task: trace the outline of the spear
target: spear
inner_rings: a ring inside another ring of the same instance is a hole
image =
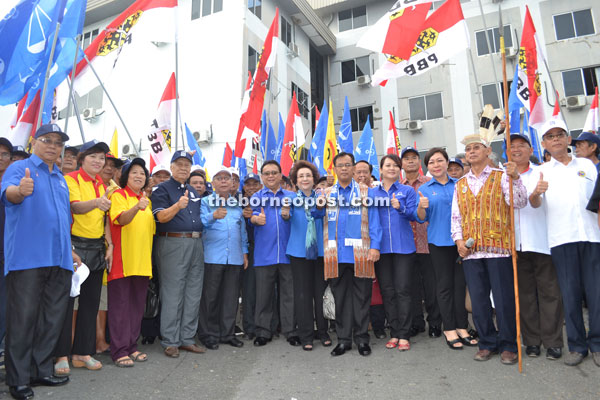
[[[510,236],[511,240],[511,247],[513,270],[514,290],[515,298],[516,320],[516,333],[518,356],[518,364],[519,372],[522,373],[522,354],[520,320],[520,312],[517,267],[517,257],[515,241],[514,199],[513,198],[513,180],[509,175],[510,222],[511,232]],[[509,106],[508,97],[509,97],[508,88],[506,66],[506,56],[501,8],[499,3],[499,24],[500,48],[502,59],[504,103],[505,107],[504,113],[506,122],[505,129],[506,151],[508,162],[512,160],[511,153],[510,122],[508,117],[509,113],[508,106]]]

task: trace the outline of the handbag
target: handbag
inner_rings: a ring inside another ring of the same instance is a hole
[[[105,257],[106,251],[105,243],[103,237],[97,239],[85,238],[72,235],[71,238],[71,242],[75,252],[78,254],[84,264],[86,264],[91,272],[103,271],[106,267]]]
[[[158,282],[157,280],[153,278],[149,282],[146,299],[146,302],[144,311],[143,318],[147,319],[151,319],[157,317],[160,309],[160,302]]]
[[[335,300],[331,289],[331,285],[328,285],[324,292],[323,299],[323,313],[325,318],[331,320],[335,320]]]

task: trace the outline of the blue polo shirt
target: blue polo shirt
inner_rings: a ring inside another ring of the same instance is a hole
[[[286,254],[293,257],[306,258],[306,234],[308,223],[304,207],[298,204],[291,207],[290,211],[291,215],[290,221],[291,225],[290,234]],[[323,257],[323,219],[325,212],[324,208],[320,210],[313,206],[311,209],[311,215],[315,220],[317,241],[318,253],[318,257]],[[303,192],[299,191],[296,196],[305,199],[306,197]],[[314,190],[309,197],[316,199]]]
[[[201,211],[201,198],[191,185],[179,183],[171,177],[170,179],[160,184],[152,194],[152,201],[153,215],[170,207],[179,201],[180,197],[184,195],[186,190],[188,190],[189,201],[187,208],[180,210],[168,223],[159,223],[157,220],[157,232],[168,232],[172,233],[179,232],[198,232],[202,231]]]
[[[246,223],[242,213],[242,208],[238,205],[231,205],[226,203],[225,207],[227,211],[225,218],[221,219],[214,219],[213,214],[219,207],[216,207],[218,196],[215,192],[203,198],[201,202],[202,212],[202,222],[204,227],[202,240],[204,245],[204,259],[205,263],[228,265],[243,265],[243,254],[248,254],[248,242],[246,228]]]
[[[352,183],[345,188],[336,183],[338,195],[345,200],[344,206],[339,207],[339,214],[337,224],[337,239],[338,263],[347,263],[354,264],[354,247],[345,245],[347,219],[351,208],[349,204],[351,200],[352,192]],[[369,235],[371,240],[370,245],[370,249],[380,250],[382,231],[378,212],[375,206],[368,207]],[[373,189],[368,189],[368,197],[374,199]],[[328,221],[323,222],[328,224]]]
[[[398,254],[408,254],[416,252],[413,230],[409,222],[416,220],[417,198],[416,193],[412,187],[396,181],[390,187],[388,191],[385,190],[382,184],[372,189],[376,201],[388,199],[388,206],[381,205],[377,207],[382,228],[381,243],[381,254],[387,254],[393,253]],[[400,208],[396,209],[391,206],[391,201],[395,195],[400,204]]]
[[[278,197],[281,205],[281,200],[285,197],[292,198],[296,195],[292,192],[279,188],[275,194],[269,188],[263,188],[254,194],[251,199],[251,203],[253,211],[253,215],[259,215],[263,202],[266,219],[266,223],[264,226],[254,225],[254,239],[256,245],[254,249],[254,267],[281,264],[289,264],[289,259],[286,253],[290,232],[290,221],[284,220],[281,216],[281,206],[273,207],[270,201],[273,197]]]
[[[422,221],[417,218],[419,223],[429,222],[427,232],[428,242],[437,246],[454,246],[455,244],[451,237],[451,210],[456,180],[448,175],[449,181],[445,184],[441,184],[434,178],[419,187],[420,192],[429,199],[429,207],[426,211],[426,218]]]
[[[33,154],[28,159],[17,161],[8,167],[2,179],[1,196],[5,206],[6,215],[4,244],[5,248],[5,274],[14,271],[57,266],[73,272],[73,265],[71,241],[71,215],[69,197],[69,191],[64,177],[55,164],[51,173],[48,167],[37,155]],[[34,189],[32,195],[28,196],[19,204],[11,203],[6,197],[6,189],[10,186],[18,186],[25,175],[25,168],[29,168],[34,184]]]

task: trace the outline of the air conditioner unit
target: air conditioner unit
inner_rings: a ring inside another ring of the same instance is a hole
[[[369,75],[358,76],[357,81],[358,85],[363,86],[368,85],[371,83],[371,79]]]
[[[133,155],[134,153],[132,150],[131,145],[129,144],[125,144],[124,146],[123,144],[121,151],[122,157],[129,158],[129,156]]]
[[[288,56],[292,57],[290,58],[298,57],[299,55],[299,49],[296,43],[292,42],[291,41],[288,45]]]
[[[85,108],[82,113],[83,118],[88,121],[93,120],[96,118],[97,114],[97,110],[94,108]]]
[[[568,110],[578,109],[584,107],[587,103],[587,99],[585,95],[579,95],[575,96],[567,96],[564,102]]]
[[[412,120],[407,122],[407,129],[410,131],[420,131],[422,128],[422,121],[420,120]]]
[[[211,143],[212,141],[212,134],[211,130],[207,129],[205,129],[205,130],[193,132],[193,136],[195,140],[199,143]]]
[[[507,49],[506,47],[506,58],[510,58],[510,59],[514,58],[518,55],[518,51],[516,48],[512,47],[508,47]]]

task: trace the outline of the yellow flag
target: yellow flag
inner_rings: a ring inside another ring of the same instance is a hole
[[[110,144],[109,148],[112,155],[116,158],[118,158],[119,157],[118,152],[118,136],[117,129],[115,128]]]
[[[333,120],[333,110],[331,101],[330,99],[329,104],[328,122],[325,142],[323,160],[323,167],[329,174],[333,174],[333,160],[337,153],[337,142]]]

